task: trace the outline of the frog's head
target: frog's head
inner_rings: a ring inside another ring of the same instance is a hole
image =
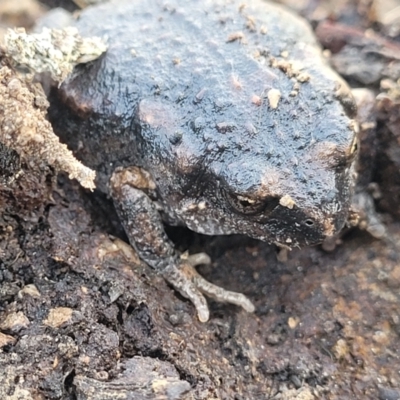
[[[233,232],[245,234],[255,238],[290,247],[314,244],[321,242],[341,230],[346,221],[351,200],[355,178],[354,164],[357,152],[357,124],[346,113],[340,101],[329,105],[318,114],[311,113],[304,118],[291,119],[288,124],[287,114],[281,115],[274,127],[269,126],[265,131],[244,141],[234,151],[225,150],[225,155],[212,163],[212,178],[215,183],[214,189],[218,196],[218,202],[212,206],[221,210],[219,216],[226,226],[231,226]],[[231,143],[231,149],[236,146]]]
[[[289,247],[316,244],[337,233],[345,224],[350,204],[355,176],[354,163],[357,147],[357,127],[341,101],[322,93],[310,99],[310,94],[306,92],[295,99],[281,100],[281,106],[264,114],[251,114],[239,104],[210,118],[216,118],[206,123],[191,115],[192,122],[185,126],[173,127],[168,121],[172,120],[162,107],[151,115],[164,115],[163,123],[156,124],[163,129],[170,124],[170,128],[164,131],[176,133],[165,137],[162,147],[166,157],[153,168],[161,195],[169,208],[186,226],[195,231],[206,234],[243,234],[262,240]],[[187,126],[195,133],[187,133]],[[178,130],[182,133],[175,137]]]
[[[266,144],[265,140],[250,140],[240,148],[230,152],[227,146],[222,154],[210,163],[208,173],[191,182],[192,188],[186,193],[197,193],[191,200],[203,202],[204,210],[199,210],[196,218],[184,221],[191,229],[205,233],[240,233],[262,240],[290,247],[316,244],[340,231],[345,223],[350,205],[355,178],[354,163],[357,147],[356,124],[343,116],[337,120],[328,119],[308,128],[309,136],[314,136],[306,146],[302,140],[296,141],[284,139]],[[324,128],[333,134],[322,135],[311,131]],[[209,220],[200,217],[204,214],[210,216]]]
[[[218,195],[218,202],[213,205],[224,210],[220,214],[221,220],[231,222],[224,224],[234,226],[234,232],[248,235],[255,238],[290,247],[314,244],[321,242],[326,238],[337,233],[345,224],[350,204],[355,175],[354,168],[354,160],[357,144],[356,136],[350,135],[348,143],[340,148],[331,142],[320,142],[313,145],[298,159],[281,156],[285,160],[282,164],[266,159],[265,155],[254,155],[249,159],[238,157],[234,158],[215,175],[217,184],[215,190]]]

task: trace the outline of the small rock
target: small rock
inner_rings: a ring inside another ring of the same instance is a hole
[[[400,400],[400,391],[395,389],[382,387],[380,387],[379,386],[378,391],[379,400]]]
[[[73,311],[71,308],[63,307],[59,307],[50,310],[47,319],[45,319],[42,323],[53,328],[57,328],[61,326],[63,324],[71,319]]]
[[[9,330],[13,332],[17,332],[27,327],[30,323],[28,319],[23,313],[24,312],[14,312],[16,313],[11,313],[6,316],[4,320],[0,323],[0,329],[7,330]]]
[[[16,339],[13,337],[9,335],[4,334],[0,332],[0,348],[1,348],[8,345],[13,344],[16,342]]]

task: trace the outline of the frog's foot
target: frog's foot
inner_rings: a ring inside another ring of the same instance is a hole
[[[378,213],[376,212],[373,199],[371,195],[365,191],[360,191],[354,195],[352,203],[345,228],[340,232],[333,236],[327,237],[322,244],[323,250],[330,252],[334,251],[338,245],[342,244],[342,238],[345,232],[352,228],[356,227],[369,233],[374,238],[382,240],[386,240],[391,243],[392,242],[388,235],[387,230]]]
[[[374,202],[372,197],[369,193],[365,192],[360,192],[355,195],[353,201],[352,207],[349,220],[351,225],[357,225],[360,229],[365,230],[373,237],[379,239],[385,239],[387,236],[387,231],[385,225],[383,224],[379,215],[375,209]],[[352,218],[355,222],[351,222]]]
[[[125,169],[116,169],[110,181],[111,194],[118,213],[131,243],[135,248],[140,258],[156,270],[178,291],[195,305],[200,321],[205,322],[209,319],[209,310],[204,294],[218,301],[238,305],[250,312],[254,312],[254,306],[243,294],[227,291],[208,282],[197,273],[194,266],[211,262],[210,258],[204,253],[197,254],[190,256],[186,254],[180,257],[173,244],[166,235],[161,218],[156,205],[148,195],[154,195],[155,186],[150,176],[145,170],[133,166]]]
[[[200,253],[189,256],[182,254],[179,267],[172,265],[166,268],[163,272],[163,276],[168,282],[172,284],[174,288],[193,303],[197,311],[198,317],[201,322],[206,322],[209,318],[209,309],[204,295],[205,295],[219,302],[230,303],[241,307],[248,312],[254,312],[255,308],[251,301],[243,294],[226,290],[205,280],[194,268],[195,265],[208,264],[212,261],[205,253]]]

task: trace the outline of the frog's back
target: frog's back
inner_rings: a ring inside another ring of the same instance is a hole
[[[274,57],[280,58],[286,52],[291,59],[301,61],[302,66],[319,70],[314,58],[307,53],[307,45],[315,46],[315,40],[306,23],[277,6],[257,0],[244,3],[240,1],[210,0],[203,1],[165,0],[120,0],[84,10],[76,23],[83,36],[98,36],[106,38],[109,44],[107,54],[88,68],[78,68],[66,86],[67,95],[77,101],[83,96],[73,84],[77,80],[87,89],[85,105],[94,111],[107,114],[128,115],[141,99],[158,98],[193,109],[199,97],[218,103],[231,102],[233,98],[259,94],[276,85],[282,72],[269,67]],[[75,87],[73,93],[67,93],[71,87]],[[261,81],[265,87],[259,87]]]
[[[251,143],[263,154],[271,153],[271,149],[280,147],[283,139],[290,148],[291,139],[296,139],[295,148],[306,147],[309,142],[319,138],[298,134],[306,129],[316,114],[322,114],[319,123],[330,119],[323,115],[324,104],[333,102],[333,88],[337,79],[323,64],[311,30],[305,22],[278,6],[256,0],[246,2],[238,1],[141,0],[137,1],[121,0],[83,11],[76,24],[83,36],[99,36],[107,38],[110,47],[103,57],[88,66],[79,66],[63,87],[64,95],[70,105],[91,122],[85,133],[90,137],[85,139],[88,147],[93,149],[99,141],[106,144],[110,154],[91,161],[87,154],[84,161],[98,169],[101,162],[123,162],[137,151],[132,126],[140,115],[141,123],[148,122],[161,129],[151,130],[145,139],[158,152],[171,153],[175,141],[188,142],[199,155],[216,146],[234,149],[239,145],[241,153],[245,142]],[[317,129],[322,141],[332,140],[329,136],[332,130]],[[286,137],[282,139],[275,131],[277,126],[285,131]],[[279,107],[274,107],[274,101],[279,102]],[[333,141],[341,141],[340,135]],[[258,139],[250,138],[257,133]],[[234,131],[241,133],[225,135]]]

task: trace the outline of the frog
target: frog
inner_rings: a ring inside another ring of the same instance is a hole
[[[81,11],[73,22],[83,37],[101,37],[107,42],[108,50],[98,60],[76,66],[71,74],[56,91],[60,105],[49,114],[55,131],[81,161],[97,172],[97,188],[110,196],[131,245],[142,259],[194,305],[199,321],[206,322],[211,315],[206,297],[239,306],[250,313],[256,309],[248,296],[226,290],[205,280],[195,269],[198,264],[210,262],[205,254],[194,255],[180,254],[166,234],[165,225],[182,226],[203,235],[225,235],[240,234],[288,249],[318,244],[338,233],[346,223],[355,186],[358,139],[355,102],[347,83],[331,69],[308,23],[283,6],[260,0],[190,0],[119,0],[88,7]]]

